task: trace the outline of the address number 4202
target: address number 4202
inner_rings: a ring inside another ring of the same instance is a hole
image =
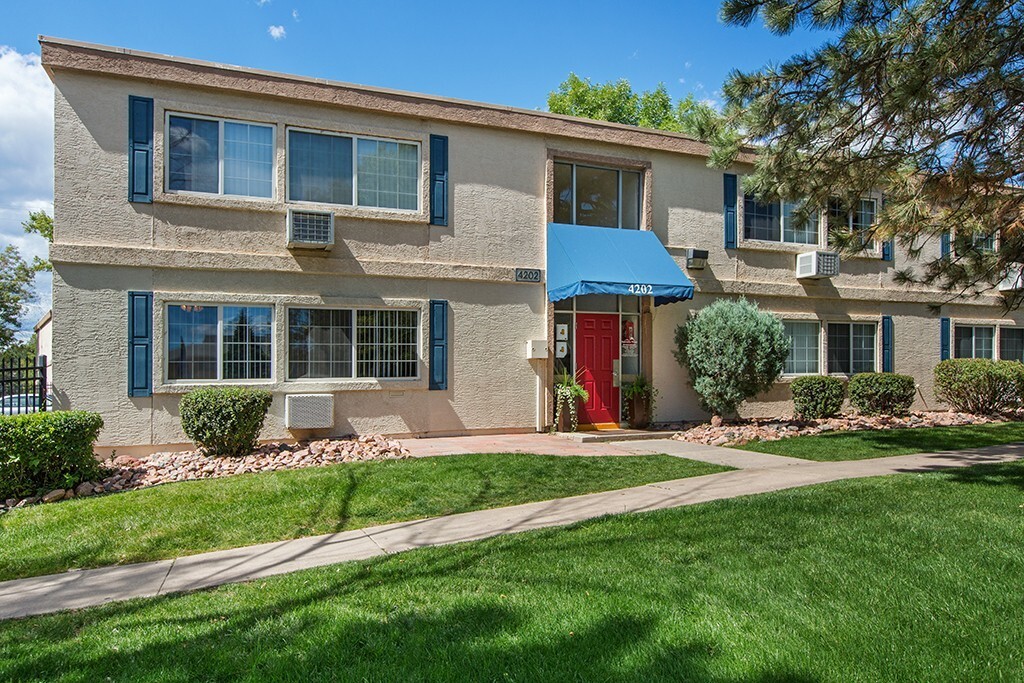
[[[652,285],[646,284],[630,284],[628,288],[629,293],[635,295],[650,295],[653,291]]]

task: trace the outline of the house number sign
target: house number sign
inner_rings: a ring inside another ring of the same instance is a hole
[[[541,270],[537,269],[521,268],[515,268],[515,281],[520,282],[526,282],[537,283],[541,282]]]
[[[628,289],[629,293],[635,295],[649,295],[652,293],[653,289],[652,285],[648,284],[629,284]]]

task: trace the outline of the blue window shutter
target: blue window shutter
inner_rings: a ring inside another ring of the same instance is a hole
[[[946,360],[950,358],[950,345],[951,329],[950,319],[945,317],[940,319],[940,360]]]
[[[430,224],[435,225],[448,226],[448,140],[447,136],[430,135]]]
[[[940,241],[941,253],[941,257],[945,258],[949,256],[951,250],[950,245],[950,232],[944,232],[941,236]]]
[[[443,300],[431,300],[429,328],[430,340],[430,373],[429,390],[448,390],[448,302]]]
[[[883,242],[882,245],[882,261],[892,261],[893,259],[894,241],[890,239]]]
[[[882,316],[882,372],[893,372],[893,321],[891,316]]]
[[[129,96],[128,129],[128,193],[130,202],[152,203],[153,162],[153,126],[154,104],[153,99],[134,96]]]
[[[152,378],[153,294],[149,292],[128,292],[128,396],[133,397],[144,397],[152,395]]]
[[[734,249],[737,245],[737,175],[726,173],[724,177],[724,245],[726,249]]]

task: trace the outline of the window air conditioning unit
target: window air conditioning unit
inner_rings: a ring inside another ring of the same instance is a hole
[[[334,424],[334,417],[333,394],[299,394],[295,395],[287,395],[285,402],[285,426],[289,429],[319,429],[332,428]]]
[[[998,284],[998,290],[1004,292],[1020,291],[1024,289],[1024,264],[1011,264],[1007,269],[1005,276]]]
[[[815,251],[797,254],[796,277],[800,279],[819,279],[833,277],[839,274],[840,259],[838,252]]]
[[[288,247],[307,248],[332,249],[334,242],[334,214],[329,212],[312,211],[289,209],[287,221],[288,235]]]

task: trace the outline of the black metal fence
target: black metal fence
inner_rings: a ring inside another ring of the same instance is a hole
[[[47,358],[41,355],[38,359],[0,359],[0,414],[8,415],[37,412],[48,409],[47,382]]]

